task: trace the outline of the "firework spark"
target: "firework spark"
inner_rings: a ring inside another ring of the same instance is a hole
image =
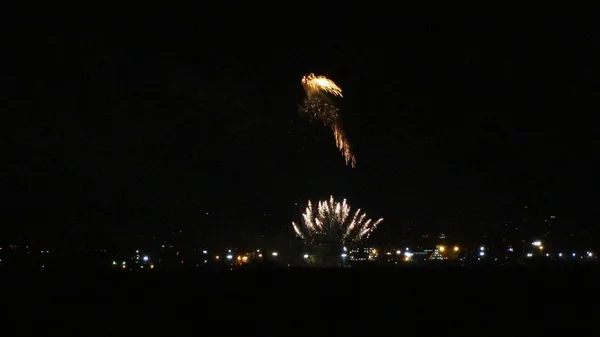
[[[342,89],[329,79],[324,76],[316,76],[312,73],[303,77],[301,82],[307,95],[302,108],[302,112],[312,120],[316,120],[331,128],[334,134],[336,145],[345,159],[347,165],[349,164],[355,168],[356,161],[355,157],[351,150],[350,144],[343,130],[339,110],[335,104],[328,96],[338,97],[342,97]]]
[[[304,240],[309,246],[321,246],[326,245],[337,249],[347,245],[355,244],[367,238],[371,233],[383,220],[382,218],[374,222],[370,219],[367,219],[367,215],[359,209],[352,213],[350,208],[345,199],[337,203],[332,195],[329,200],[319,201],[315,209],[310,199],[305,211],[302,215],[302,225],[292,221],[292,225],[297,236]]]
[[[347,166],[349,163],[351,167],[355,167],[356,163],[356,159],[351,150],[349,142],[346,137],[345,134],[339,124],[335,124],[333,128],[334,136],[336,141],[336,145],[344,157]]]
[[[308,96],[310,96],[318,92],[322,92],[338,97],[342,97],[342,89],[338,86],[331,80],[323,76],[315,76],[312,72],[307,76],[303,76],[302,81],[303,86]]]

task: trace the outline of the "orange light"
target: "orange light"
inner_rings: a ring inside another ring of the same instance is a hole
[[[150,264],[150,268],[153,269],[154,267],[153,263],[151,266]]]

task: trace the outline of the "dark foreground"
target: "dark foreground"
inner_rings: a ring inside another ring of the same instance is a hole
[[[595,267],[540,268],[509,268],[361,269],[277,269],[230,272],[114,273],[81,274],[73,273],[2,274],[3,299],[2,304],[6,312],[2,319],[3,329],[16,328],[20,335],[31,334],[138,336],[153,332],[169,336],[188,331],[200,336],[264,336],[319,335],[336,336],[385,334],[394,336],[407,335],[437,336],[441,333],[454,335],[507,333],[511,335],[527,333],[534,336],[563,333],[581,335],[597,320],[600,285],[599,269]]]

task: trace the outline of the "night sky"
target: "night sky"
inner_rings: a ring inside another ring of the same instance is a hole
[[[191,14],[170,17],[146,16],[68,20],[31,18],[11,27],[0,75],[1,100],[6,103],[3,123],[2,234],[50,237],[73,235],[103,237],[147,231],[169,231],[176,228],[196,229],[212,237],[226,238],[291,236],[290,221],[297,220],[307,200],[336,196],[376,217],[385,217],[378,236],[394,238],[408,228],[417,231],[442,230],[447,222],[469,231],[507,220],[526,205],[564,220],[562,226],[583,227],[597,224],[599,195],[598,162],[598,69],[600,34],[583,26],[566,26],[562,21],[488,17],[437,20],[423,15],[402,14],[393,20],[373,15],[357,21],[343,15],[331,33],[314,28],[328,16],[315,14],[307,18],[289,11],[286,19],[253,17],[243,20],[199,19]],[[357,159],[357,168],[347,167],[335,146],[330,130],[301,116],[298,108],[304,95],[299,79],[310,71],[331,78],[345,90],[340,111]]]

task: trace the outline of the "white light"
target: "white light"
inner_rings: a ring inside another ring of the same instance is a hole
[[[231,253],[231,250],[228,250],[229,253]]]
[[[122,265],[125,265],[127,263],[124,261],[123,260]]]
[[[527,253],[527,257],[531,257],[534,255],[531,253]]]
[[[309,255],[308,254],[304,254],[304,258],[307,259],[308,259]]]
[[[227,257],[226,258],[230,260],[234,257],[231,255],[227,255]]]
[[[113,260],[112,265],[116,265],[116,261],[114,261]]]
[[[572,256],[575,257],[576,255],[576,253],[572,253]]]
[[[347,251],[347,248],[345,247],[343,247],[343,251]]]
[[[559,257],[563,257],[561,256],[564,254],[560,253],[558,255]]]
[[[509,253],[510,252],[513,252],[514,251],[512,247],[510,248],[508,248]]]
[[[587,252],[588,257],[592,257],[593,255],[593,253],[591,252]]]
[[[272,255],[273,256],[278,256],[278,253],[277,252],[273,252]]]
[[[342,259],[343,258],[347,257],[347,254],[343,253],[345,254],[341,254]]]
[[[537,240],[533,242],[532,241],[532,245],[538,247],[542,245],[541,241]]]
[[[484,256],[485,254],[486,253],[482,251],[478,254],[481,256]]]
[[[143,259],[144,261],[148,261],[149,257],[148,256],[144,256]]]
[[[205,250],[203,250],[203,254],[207,254],[207,251]]]
[[[398,249],[396,252],[397,255],[400,255],[401,253],[400,249],[399,251]]]
[[[549,257],[549,253],[546,253],[546,257]]]
[[[485,249],[482,245],[480,248],[480,251],[484,251]]]
[[[413,254],[409,252],[405,252],[404,254],[406,257],[410,257],[414,255]]]
[[[136,250],[136,253],[139,253],[139,250]]]

